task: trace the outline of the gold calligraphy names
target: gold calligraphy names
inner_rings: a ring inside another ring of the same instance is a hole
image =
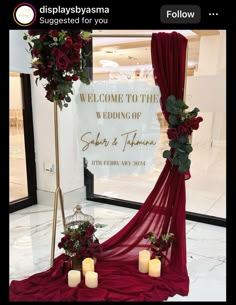
[[[92,146],[96,147],[98,146],[102,146],[106,147],[110,145],[117,146],[118,146],[119,142],[119,140],[117,136],[115,137],[111,140],[106,137],[102,137],[100,132],[98,132],[94,139],[93,136],[92,132],[86,132],[80,137],[81,141],[86,144],[82,147],[82,151],[86,151],[88,149]],[[132,148],[136,146],[142,146],[157,145],[156,141],[152,140],[138,139],[137,136],[137,130],[131,130],[133,131],[126,132],[122,134],[121,135],[121,139],[122,151],[124,152],[128,146],[129,147]]]

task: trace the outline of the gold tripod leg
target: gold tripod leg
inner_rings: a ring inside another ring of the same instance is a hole
[[[62,218],[64,230],[65,230],[65,221],[64,206],[62,192],[60,186],[60,177],[59,156],[59,150],[58,129],[58,119],[57,104],[55,100],[54,103],[54,125],[55,145],[55,153],[56,169],[55,167],[56,173],[56,190],[54,195],[54,199],[53,220],[52,233],[51,254],[51,266],[52,268],[54,259],[55,251],[55,240],[56,234],[57,214],[58,202],[58,198],[59,196],[61,207]]]

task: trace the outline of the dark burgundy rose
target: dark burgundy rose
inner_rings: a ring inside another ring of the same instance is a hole
[[[65,79],[67,81],[72,81],[72,76],[66,76]]]
[[[28,30],[28,34],[31,36],[37,36],[35,35],[39,34],[39,30]]]
[[[193,130],[197,130],[199,127],[199,123],[198,122],[193,124],[192,123],[192,128]]]
[[[203,118],[199,116],[200,117],[197,117],[198,122],[202,122],[203,120]]]
[[[52,90],[55,90],[57,87],[57,82],[54,80],[53,79],[50,83],[50,86]]]
[[[56,30],[50,30],[49,32],[52,37],[57,37],[58,35],[58,31]]]
[[[177,140],[178,138],[178,133],[176,128],[168,128],[167,133],[169,139],[172,140]]]
[[[73,81],[77,81],[79,79],[78,75],[73,75],[72,77]]]
[[[71,38],[68,38],[65,40],[65,44],[66,48],[70,48],[73,42]]]
[[[51,55],[57,56],[59,52],[60,52],[58,48],[54,47],[51,52],[53,54]]]
[[[82,43],[78,42],[77,42],[73,44],[73,49],[77,51],[81,51],[80,50],[82,47]]]
[[[40,53],[39,50],[35,49],[32,49],[31,52],[32,56],[38,57]]]
[[[70,60],[74,63],[81,61],[80,60],[80,54],[76,52],[72,52],[74,53],[70,54]]]
[[[60,51],[58,49],[58,53],[56,57],[56,63],[59,70],[67,70],[68,66],[70,62],[70,61],[66,55]]]
[[[75,40],[76,38],[77,42],[81,42],[82,44],[82,39],[80,35],[81,34],[77,34],[75,37]]]
[[[194,118],[191,119],[191,125],[192,129],[197,130],[199,127],[199,123],[198,119],[194,117]]]
[[[184,124],[187,128],[191,127],[192,123],[191,125],[191,120],[187,119],[189,120],[185,120]]]
[[[45,34],[41,34],[40,37],[41,40],[45,40],[47,37],[47,35]]]
[[[188,133],[188,128],[184,125],[182,124],[178,126],[177,129],[177,130],[179,134],[187,135]]]

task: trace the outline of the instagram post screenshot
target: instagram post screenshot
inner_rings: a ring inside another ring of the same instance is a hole
[[[10,302],[178,302],[227,302],[227,250],[226,239],[227,205],[226,201],[227,89],[227,55],[229,28],[226,9],[218,6],[205,6],[198,3],[146,3],[130,5],[111,1],[13,1],[7,5],[9,50],[9,63],[7,67],[8,91],[8,114],[9,172],[9,198],[7,215],[9,219],[9,264],[6,296]]]

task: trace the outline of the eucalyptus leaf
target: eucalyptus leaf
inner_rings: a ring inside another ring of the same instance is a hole
[[[169,145],[170,147],[175,149],[179,147],[180,147],[180,143],[178,143],[178,141],[171,140],[169,143]]]
[[[178,141],[180,143],[187,143],[188,141],[188,137],[186,136],[180,135]]]
[[[169,150],[165,150],[163,153],[163,158],[169,158],[171,154],[171,152]]]
[[[190,153],[194,150],[193,149],[191,145],[192,144],[186,144],[184,147],[185,152],[189,154]]]
[[[175,165],[179,165],[180,162],[178,157],[174,157],[172,160],[172,163]]]
[[[178,125],[178,121],[179,122],[176,116],[177,115],[174,115],[170,114],[169,117],[169,121],[172,126],[174,126]]]
[[[178,172],[182,174],[185,173],[188,168],[185,167],[181,165],[181,166],[178,167]]]

